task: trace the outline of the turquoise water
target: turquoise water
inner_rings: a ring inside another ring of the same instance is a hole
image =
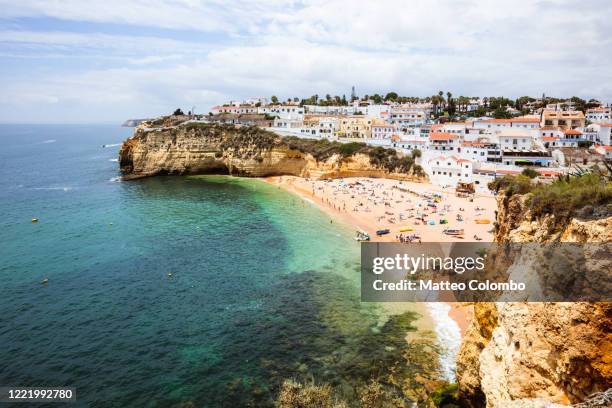
[[[118,146],[102,148],[102,144],[117,144],[131,134],[131,129],[109,126],[0,126],[0,274],[2,293],[0,300],[0,386],[76,386],[78,405],[87,406],[234,406],[266,406],[272,403],[284,378],[331,384],[338,394],[350,401],[359,385],[373,378],[383,378],[388,368],[400,364],[402,370],[419,370],[406,365],[401,353],[406,347],[405,334],[412,329],[414,315],[406,313],[381,322],[379,309],[359,302],[359,248],[348,228],[331,223],[327,215],[300,199],[262,181],[224,177],[160,177],[125,183],[116,181]]]

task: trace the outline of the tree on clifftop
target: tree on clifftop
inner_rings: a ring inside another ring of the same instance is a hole
[[[271,102],[274,104],[278,104],[278,97],[274,95],[272,96],[271,97]]]
[[[179,108],[177,108],[173,113],[174,116],[182,116],[184,115],[183,111]]]

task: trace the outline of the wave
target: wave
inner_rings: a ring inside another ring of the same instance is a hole
[[[456,369],[456,359],[461,343],[461,331],[459,325],[448,315],[451,308],[448,304],[440,302],[431,302],[426,304],[435,323],[435,330],[436,336],[442,348],[440,356],[440,363],[441,369],[444,379],[452,383],[456,381],[455,377]]]
[[[57,141],[54,139],[51,139],[47,140],[40,142],[40,144],[45,144],[54,143]]]
[[[108,160],[111,162],[118,162],[118,158],[112,158]]]
[[[102,146],[103,148],[112,147],[116,147],[121,145],[121,143],[116,143],[112,144],[103,144]]]
[[[121,177],[117,176],[118,177],[113,177],[108,180],[111,182],[121,182]]]
[[[73,190],[73,187],[66,186],[64,187],[34,187],[31,189],[35,190],[39,190],[58,191],[65,191],[65,192]]]

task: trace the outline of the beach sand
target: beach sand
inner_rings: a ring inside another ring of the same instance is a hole
[[[456,196],[454,189],[446,189],[426,183],[422,183],[361,177],[326,180],[312,180],[291,176],[267,177],[265,181],[298,195],[315,204],[328,213],[333,219],[340,220],[368,233],[374,242],[398,242],[399,234],[423,242],[473,242],[477,238],[485,242],[493,242],[493,223],[497,206],[494,196],[477,194],[472,200]],[[471,305],[454,302],[449,302],[449,317],[456,322],[463,336],[467,329],[471,316]],[[464,229],[463,239],[443,232],[445,228]],[[434,194],[439,196],[436,209],[429,205]],[[389,234],[378,237],[375,232],[381,229],[390,229]],[[488,220],[489,223],[477,224],[474,220]],[[435,221],[434,225],[424,223],[421,219]],[[440,224],[441,219],[447,220],[446,224]],[[410,231],[401,232],[402,228]]]

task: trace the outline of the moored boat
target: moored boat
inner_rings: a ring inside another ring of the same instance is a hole
[[[447,228],[443,230],[443,233],[447,235],[453,235],[455,236],[464,235],[464,229],[457,229],[451,228]]]
[[[364,231],[358,230],[357,229],[354,239],[359,242],[368,241],[370,240],[370,235]]]

